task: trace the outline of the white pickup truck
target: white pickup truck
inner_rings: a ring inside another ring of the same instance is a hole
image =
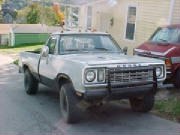
[[[163,82],[166,77],[166,71],[164,62],[160,60],[136,56],[128,56],[125,54],[127,50],[123,48],[123,51],[110,34],[104,33],[93,33],[87,32],[83,33],[73,32],[66,32],[64,33],[55,33],[50,36],[45,46],[43,46],[41,52],[21,52],[19,60],[19,71],[24,74],[24,83],[26,94],[36,94],[38,90],[38,84],[40,83],[58,90],[60,95],[60,109],[64,118],[67,123],[73,123],[79,121],[82,113],[82,101],[91,104],[96,104],[105,101],[124,99],[129,99],[132,110],[140,112],[147,112],[152,109],[154,102],[154,96],[157,89],[157,85]]]

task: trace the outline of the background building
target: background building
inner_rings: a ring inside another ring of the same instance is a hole
[[[0,45],[4,45],[15,46],[25,44],[36,44],[45,43],[49,35],[50,34],[54,32],[61,31],[61,28],[59,27],[50,26],[38,24],[0,24]]]
[[[150,38],[153,33],[159,26],[169,24],[175,24],[179,23],[180,19],[180,0],[100,0],[83,5],[80,10],[79,17],[80,15],[79,22],[80,26],[86,29],[95,29],[99,31],[109,32],[118,42],[122,47],[128,46],[128,54],[132,54],[134,48]]]

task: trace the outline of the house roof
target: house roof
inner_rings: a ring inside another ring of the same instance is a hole
[[[53,33],[57,31],[61,31],[61,28],[60,27],[50,26],[39,24],[0,24],[0,34],[8,34],[10,33],[10,29],[12,29],[13,33]]]
[[[60,27],[49,26],[40,24],[16,24],[14,25],[13,23],[12,28],[13,32],[16,33],[52,33],[57,31],[61,29]]]
[[[0,34],[5,34],[5,35],[10,33],[10,26],[12,25],[8,24],[0,24]]]

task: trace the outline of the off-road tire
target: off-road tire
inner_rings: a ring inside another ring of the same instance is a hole
[[[26,69],[24,73],[24,87],[27,94],[32,95],[37,93],[38,89],[39,83],[34,77],[31,73],[29,69]]]
[[[154,94],[147,94],[142,97],[138,98],[131,98],[129,99],[131,107],[132,110],[136,112],[145,112],[143,113],[151,111],[152,107],[153,109],[154,101]]]
[[[78,105],[80,102],[80,100],[75,93],[73,86],[71,83],[66,83],[64,84],[63,84],[59,93],[60,93],[60,110],[63,117],[66,123],[72,124],[75,123],[79,122],[82,118],[82,112],[79,106]]]
[[[174,86],[179,89],[180,87],[180,69],[178,69],[175,74]]]

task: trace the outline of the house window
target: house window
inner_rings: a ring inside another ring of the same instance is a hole
[[[77,28],[79,24],[79,8],[77,7],[70,7],[69,9],[68,22],[67,23],[68,27],[73,28]]]
[[[87,11],[87,29],[91,29],[92,23],[92,7],[90,6],[88,6]]]
[[[136,17],[136,7],[128,7],[127,22],[126,27],[126,31],[125,38],[129,40],[134,40],[135,31]]]

